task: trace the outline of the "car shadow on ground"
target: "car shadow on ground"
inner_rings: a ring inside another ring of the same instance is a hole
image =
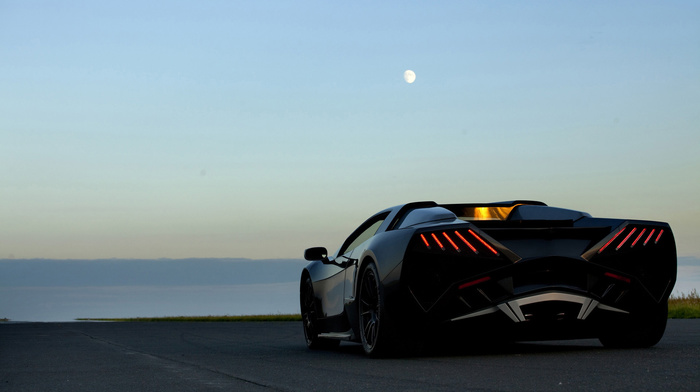
[[[468,342],[447,342],[427,344],[405,350],[400,350],[394,355],[387,356],[387,358],[395,358],[450,357],[495,356],[525,355],[580,352],[591,352],[608,350],[601,345],[597,339],[585,339],[581,340],[551,341],[523,342],[484,342],[480,343]],[[361,344],[343,342],[339,347],[328,351],[353,356],[366,356]]]

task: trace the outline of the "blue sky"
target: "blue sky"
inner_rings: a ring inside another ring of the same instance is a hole
[[[410,201],[467,202],[532,199],[601,216],[660,220],[672,223],[680,256],[699,257],[700,142],[700,5],[696,2],[428,2],[220,1],[84,2],[0,1],[0,258],[301,257],[304,247],[316,246],[337,247],[352,229],[377,210]],[[401,78],[406,68],[416,71],[416,83],[408,84]]]

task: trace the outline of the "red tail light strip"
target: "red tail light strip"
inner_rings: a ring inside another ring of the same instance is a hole
[[[644,242],[643,245],[646,246],[650,239],[651,239],[655,232],[655,228],[654,230],[653,228],[651,232]]]
[[[604,275],[627,283],[631,283],[631,279],[626,277],[625,277],[615,274],[608,272],[607,271]]]
[[[637,243],[642,236],[643,236],[647,229],[645,227],[641,232],[636,238],[633,242],[631,246],[632,249]]]
[[[455,243],[448,235],[446,232],[442,232],[443,235],[454,248],[457,252],[461,252],[461,250]]]
[[[455,231],[455,235],[460,238],[460,240],[466,244],[475,254],[477,254],[479,253],[477,249],[468,241],[457,231]]]
[[[432,238],[433,238],[442,250],[446,250],[445,249],[443,245],[435,234],[436,233],[431,233]]]
[[[437,242],[440,249],[445,250],[445,248],[435,234],[436,233],[430,233],[430,236]]]
[[[427,248],[429,249],[431,248],[429,243],[423,234],[420,235],[420,236]]]
[[[479,236],[474,232],[471,229],[467,231],[471,234],[479,241],[491,251],[494,255],[498,255],[498,253],[495,249]]]
[[[476,280],[465,283],[457,287],[460,289],[460,290],[477,284],[488,281],[491,279],[489,276],[486,276]]]
[[[633,234],[633,233],[638,229],[634,228],[632,230],[624,239],[616,248],[616,250],[619,250]]]
[[[646,227],[639,224],[631,224],[621,229],[596,252],[600,254],[608,248],[614,247],[615,251],[618,251],[624,248],[627,244],[631,244],[625,249],[633,249],[639,242],[645,247],[652,239],[654,244],[658,244],[664,232],[663,229],[646,226]]]
[[[478,247],[483,245],[492,255],[499,256],[500,254],[493,246],[473,230],[467,229],[470,235],[482,245],[475,244],[473,239],[466,239],[467,234],[458,230],[450,232],[444,231],[439,231],[419,234],[421,246],[425,246],[429,250],[439,247],[443,251],[453,249],[457,252],[461,252],[467,247],[475,254],[482,252]],[[446,248],[446,241],[451,247]]]
[[[600,248],[598,252],[599,253],[603,252],[607,247],[609,245],[621,234],[626,230],[626,228],[621,230],[617,233],[617,234]]]
[[[665,230],[661,230],[658,235],[655,241],[655,244],[658,243],[664,231]]]

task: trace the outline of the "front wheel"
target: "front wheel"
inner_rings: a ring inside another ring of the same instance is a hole
[[[341,343],[337,340],[324,339],[318,336],[319,332],[318,328],[317,309],[313,286],[310,278],[307,276],[302,279],[300,290],[300,303],[304,334],[307,346],[311,349],[327,349],[336,347]]]

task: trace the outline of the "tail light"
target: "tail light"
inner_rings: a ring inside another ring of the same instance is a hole
[[[460,290],[491,280],[491,276],[487,276],[471,281],[470,281],[466,283],[459,285],[458,288]]]
[[[443,230],[420,234],[422,245],[426,250],[439,250],[442,252],[466,252],[476,254],[483,254],[493,256],[498,256],[501,254],[495,248],[478,233],[471,229],[460,229],[456,230],[453,229],[449,230]]]
[[[640,246],[644,247],[656,245],[660,242],[665,230],[657,227],[638,225],[627,225],[616,232],[597,252],[599,255],[605,251],[618,251],[626,249],[631,249]]]
[[[630,282],[631,284],[631,279],[620,275],[609,272],[605,272],[604,275],[604,276],[616,279],[624,282],[629,284]]]

